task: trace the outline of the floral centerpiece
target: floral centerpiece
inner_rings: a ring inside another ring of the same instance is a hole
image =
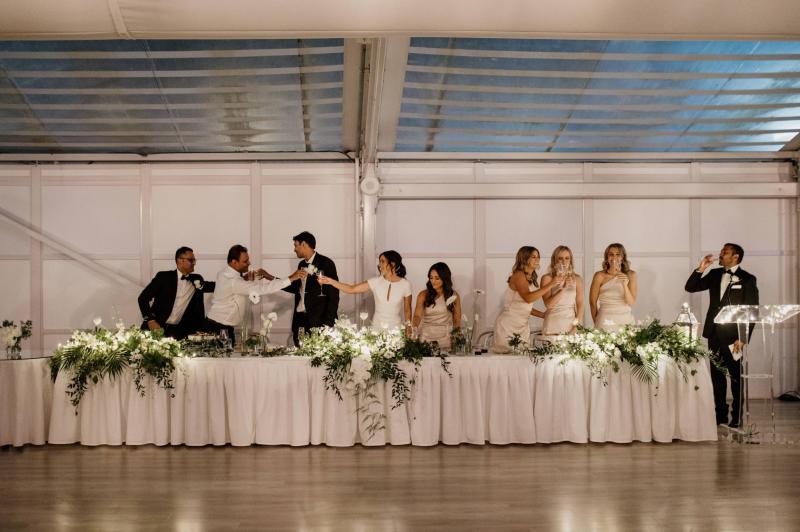
[[[181,344],[172,338],[163,338],[163,330],[145,331],[135,326],[126,329],[123,323],[119,322],[115,331],[97,327],[91,331],[77,330],[66,344],[58,346],[50,360],[51,374],[54,381],[60,371],[67,371],[71,374],[67,392],[73,405],[77,407],[90,384],[95,384],[105,377],[116,378],[128,367],[133,371],[135,387],[141,396],[145,394],[144,378],[149,375],[154,379],[157,385],[169,390],[173,389],[172,376],[175,369],[175,358],[182,356]]]
[[[400,329],[378,329],[359,327],[346,318],[339,318],[332,327],[314,328],[302,337],[298,355],[310,357],[312,367],[325,367],[324,381],[326,388],[334,392],[342,400],[344,391],[362,400],[358,410],[370,436],[384,427],[385,415],[379,407],[381,401],[373,389],[379,379],[390,383],[394,409],[410,400],[416,373],[424,356],[437,356],[442,358],[443,367],[448,371],[447,361],[436,344],[407,338]],[[415,373],[410,377],[400,366],[400,362],[411,362]]]
[[[294,353],[294,348],[278,345],[270,345],[270,339],[271,329],[278,316],[275,312],[270,312],[269,314],[260,316],[261,326],[257,334],[251,334],[249,338],[245,341],[245,347],[247,348],[244,353],[253,356],[270,357],[290,355]]]
[[[188,335],[185,339],[180,341],[182,350],[185,356],[192,357],[208,357],[213,358],[230,357],[233,351],[230,342],[226,341],[218,335],[209,333],[199,333]]]
[[[6,350],[7,358],[12,359],[21,359],[21,340],[31,337],[32,327],[32,320],[22,321],[18,323],[8,320],[3,320],[0,330],[0,340]]]
[[[662,325],[657,319],[638,325],[626,325],[616,333],[580,327],[575,334],[559,336],[547,343],[532,347],[518,346],[535,361],[560,356],[562,364],[571,359],[582,361],[588,368],[591,374],[607,384],[608,371],[618,372],[623,361],[630,364],[633,375],[644,382],[653,383],[658,381],[658,362],[661,357],[672,358],[685,378],[696,373],[695,369],[689,369],[689,365],[709,355],[708,351],[696,340],[689,339],[678,326]]]

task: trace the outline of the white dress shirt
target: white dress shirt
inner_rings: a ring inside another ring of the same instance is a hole
[[[731,274],[723,272],[721,280],[720,291],[720,300],[722,300],[728,287],[731,282]],[[726,269],[731,271],[735,276],[735,272],[738,270],[739,266],[738,264]]]
[[[305,312],[305,306],[304,301],[306,290],[307,276],[301,280],[300,294],[300,298],[296,310],[298,312]],[[308,265],[312,265],[315,257],[317,253],[314,253],[311,258],[306,261]]]
[[[249,296],[252,292],[261,295],[276,292],[292,284],[288,279],[283,279],[248,281],[242,278],[239,272],[227,265],[217,276],[216,285],[210,310],[207,315],[208,318],[221,324],[236,327],[242,322],[246,305],[250,305]]]
[[[181,280],[182,273],[177,269],[177,288],[175,300],[170,316],[167,320],[167,324],[176,325],[180,323],[185,311],[189,304],[194,293],[194,286],[186,279]]]

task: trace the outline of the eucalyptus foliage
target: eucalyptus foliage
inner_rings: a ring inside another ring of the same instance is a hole
[[[361,328],[346,319],[340,319],[331,327],[314,328],[301,338],[301,346],[295,354],[310,357],[312,367],[325,367],[323,379],[326,389],[332,390],[341,401],[345,392],[360,398],[359,413],[370,437],[383,428],[385,420],[380,399],[373,388],[378,381],[391,382],[392,409],[397,408],[410,400],[416,373],[423,358],[435,356],[441,359],[443,368],[449,373],[449,363],[436,344],[407,338],[399,329],[383,329]],[[399,364],[403,362],[412,363],[413,374],[411,378]]]
[[[670,325],[662,325],[657,319],[640,325],[626,325],[616,333],[581,327],[572,335],[559,336],[544,344],[533,347],[525,347],[526,353],[535,361],[557,357],[564,363],[569,360],[579,360],[585,364],[592,375],[607,384],[608,371],[618,372],[622,362],[627,362],[631,367],[632,374],[641,381],[648,383],[658,383],[658,360],[663,357],[672,358],[686,380],[689,374],[694,375],[697,370],[689,369],[689,365],[709,356],[708,351],[696,340],[692,340],[678,327]]]
[[[107,377],[113,379],[118,378],[127,368],[133,372],[135,387],[142,397],[145,393],[144,379],[150,375],[157,385],[170,391],[173,387],[172,376],[175,369],[174,359],[182,355],[180,343],[173,339],[163,337],[163,331],[144,331],[137,327],[126,328],[120,323],[116,331],[100,328],[90,331],[79,330],[74,332],[67,343],[58,347],[50,360],[51,375],[54,381],[61,371],[69,372],[70,380],[66,390],[73,406],[77,407],[89,386],[97,383]]]

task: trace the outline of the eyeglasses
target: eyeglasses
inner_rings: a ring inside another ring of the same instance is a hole
[[[196,263],[196,258],[179,257],[179,259],[184,260],[190,263]]]

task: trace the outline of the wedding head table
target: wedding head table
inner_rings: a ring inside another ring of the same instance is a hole
[[[630,367],[624,362],[618,372],[609,372],[606,384],[592,376],[580,361],[555,358],[534,363],[525,356],[451,356],[448,375],[438,358],[424,359],[417,372],[412,364],[403,367],[415,380],[410,401],[393,410],[390,385],[379,381],[374,389],[379,400],[364,405],[346,392],[341,401],[323,382],[324,369],[312,367],[308,358],[288,356],[279,357],[179,358],[172,391],[156,386],[147,378],[144,397],[137,390],[129,373],[111,381],[108,377],[89,387],[77,408],[71,404],[67,391],[69,376],[61,371],[53,385],[46,358],[0,362],[0,445],[44,444],[127,445],[308,445],[351,446],[357,443],[367,445],[506,444],[616,442],[716,441],[717,437],[711,381],[707,359],[694,364],[684,375],[670,358],[659,359],[659,381],[647,384],[632,376]],[[385,414],[383,427],[371,434],[358,411],[361,406]]]

